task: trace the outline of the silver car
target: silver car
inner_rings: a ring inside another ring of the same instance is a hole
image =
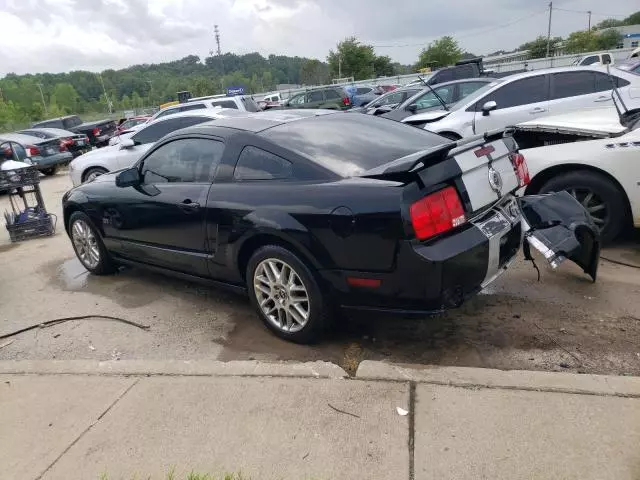
[[[402,122],[417,126],[453,139],[457,139],[518,124],[539,117],[567,113],[585,108],[613,106],[611,95],[613,79],[629,107],[640,104],[640,76],[612,67],[610,79],[605,66],[588,66],[545,69],[517,74],[496,80],[457,103],[448,110],[429,111],[404,118]]]

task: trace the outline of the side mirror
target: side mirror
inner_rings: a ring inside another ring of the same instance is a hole
[[[124,170],[117,175],[115,181],[117,187],[124,188],[132,186],[138,186],[141,182],[141,177],[140,172],[137,167],[134,167]]]
[[[496,109],[497,109],[497,103],[494,101],[487,101],[482,107],[483,116],[488,116],[490,112]]]
[[[120,149],[129,149],[134,147],[135,145],[134,139],[128,138],[123,140],[120,143]]]
[[[408,111],[415,114],[418,108],[417,109],[417,104],[412,104],[406,107],[407,112]]]

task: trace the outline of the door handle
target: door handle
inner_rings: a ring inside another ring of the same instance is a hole
[[[600,96],[595,99],[594,102],[604,102],[612,100],[611,97],[607,96]]]
[[[185,199],[184,201],[179,204],[179,207],[184,210],[188,212],[194,212],[200,209],[200,204],[196,202],[193,202],[189,199]]]
[[[534,114],[543,113],[547,111],[546,109],[541,107],[537,107],[529,111],[530,114]]]

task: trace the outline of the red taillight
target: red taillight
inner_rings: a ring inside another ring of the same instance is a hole
[[[60,152],[64,152],[67,151],[68,147],[66,143],[64,142],[60,142],[59,146],[59,150]]]
[[[96,127],[96,128],[93,129],[92,133],[94,137],[96,137],[100,135],[101,131],[100,129]]]
[[[427,196],[412,204],[410,208],[410,215],[412,223],[417,239],[424,240],[449,230],[463,224],[466,220],[463,207],[455,188],[450,186]]]
[[[89,142],[89,138],[90,137],[86,136],[85,135],[84,140],[87,144]]]
[[[32,146],[26,146],[26,151],[28,156],[30,157],[37,156],[41,155],[40,149],[38,147]]]
[[[518,153],[509,155],[519,181],[519,187],[524,187],[530,183],[530,177],[528,169],[525,158],[522,154]]]
[[[344,105],[346,106],[350,106],[351,105],[351,101],[350,101],[349,97],[344,97],[342,100]]]

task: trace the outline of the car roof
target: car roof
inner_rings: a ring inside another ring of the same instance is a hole
[[[236,116],[230,117],[222,118],[214,122],[208,122],[183,129],[178,132],[183,133],[212,133],[212,127],[216,127],[216,134],[227,137],[239,131],[245,131],[256,133],[285,123],[332,114],[339,115],[343,113],[331,110],[311,109],[291,109],[289,110],[271,110],[252,113],[248,112],[244,112]]]
[[[501,79],[508,82],[520,79],[540,75],[552,73],[560,73],[582,71],[595,71],[607,74],[607,67],[603,65],[590,65],[588,66],[575,66],[557,67],[534,70],[518,73],[503,77]]]
[[[20,144],[31,144],[40,143],[44,141],[44,139],[34,136],[17,133],[2,133],[0,136],[0,141],[13,141]]]
[[[79,135],[76,133],[72,132],[62,129],[57,128],[39,127],[34,127],[32,128],[24,129],[24,131],[42,131],[40,132],[48,133],[54,135],[64,136],[68,136]]]
[[[172,114],[164,115],[149,122],[148,125],[174,118],[180,117],[203,116],[207,116],[213,119],[222,118],[230,116],[243,115],[244,113],[236,109],[226,108],[208,108],[204,109],[200,109],[177,112]]]

